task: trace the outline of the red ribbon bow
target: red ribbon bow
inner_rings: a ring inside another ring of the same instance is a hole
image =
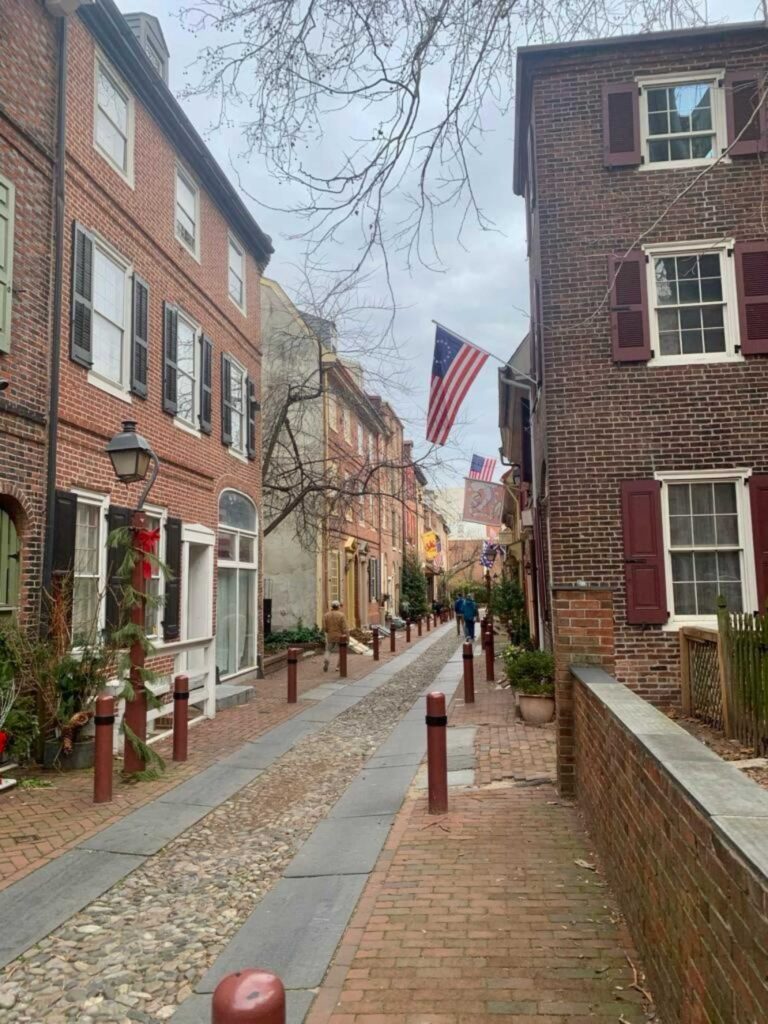
[[[8,738],[8,733],[0,730],[0,754],[2,754],[6,746]]]
[[[154,554],[160,535],[159,529],[149,530],[143,529],[136,531],[135,537],[135,546],[142,552],[146,554]],[[142,559],[142,572],[144,580],[152,578],[152,565],[149,559]]]

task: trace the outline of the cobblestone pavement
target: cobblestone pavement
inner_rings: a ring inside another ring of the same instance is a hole
[[[528,727],[516,718],[512,694],[485,682],[476,658],[476,704],[464,706],[459,690],[448,715],[451,725],[476,725],[477,784],[471,788],[451,791],[448,815],[429,817],[424,796],[412,791],[393,827],[305,1024],[488,1024],[502,1020],[507,1024],[637,1024],[648,1019],[628,956],[637,961],[616,906],[607,889],[574,807],[560,801],[550,780],[554,777],[554,731]]]
[[[256,692],[250,703],[220,711],[215,719],[202,722],[190,729],[189,760],[182,765],[171,762],[171,739],[159,742],[155,748],[166,759],[167,769],[161,779],[139,785],[124,782],[120,774],[121,761],[116,761],[113,782],[114,800],[108,804],[93,804],[93,771],[66,772],[37,770],[13,773],[18,778],[33,777],[52,782],[49,788],[17,788],[4,795],[2,804],[3,828],[0,837],[0,890],[139,807],[149,802],[221,758],[301,711],[303,706],[286,704],[286,673],[284,669],[264,679],[250,681]],[[299,666],[299,696],[323,682],[339,681],[334,672],[323,674],[321,657],[302,660]],[[371,658],[349,655],[348,683],[360,679],[376,667]],[[383,644],[380,665],[391,659],[387,645]],[[398,638],[399,653],[405,648],[405,640]]]
[[[7,1024],[34,1024],[154,1022],[168,1020],[237,929],[279,877],[297,849],[344,791],[363,763],[455,650],[456,638],[449,634],[372,694],[303,741],[258,778],[147,861],[124,880],[0,973],[0,1006],[7,1006]]]

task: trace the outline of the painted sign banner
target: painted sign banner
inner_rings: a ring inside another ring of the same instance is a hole
[[[438,555],[440,551],[440,545],[439,538],[436,532],[432,531],[427,531],[422,536],[424,555],[425,561],[433,561]]]
[[[465,521],[473,522],[491,526],[500,527],[502,514],[504,490],[503,485],[491,483],[476,479],[466,478],[465,483],[465,491],[463,517]]]

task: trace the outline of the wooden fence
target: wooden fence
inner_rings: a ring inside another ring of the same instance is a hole
[[[768,753],[768,615],[730,614],[722,604],[718,612],[718,630],[685,627],[680,630],[682,702],[684,713],[698,718],[761,755]]]

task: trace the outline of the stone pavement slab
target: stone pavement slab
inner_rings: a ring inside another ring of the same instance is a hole
[[[330,818],[349,818],[382,814],[391,815],[399,811],[406,793],[414,775],[415,766],[370,768],[366,766],[348,788],[342,797],[334,806]]]
[[[159,801],[143,807],[79,844],[80,849],[96,850],[148,856],[154,853],[209,812],[210,807],[201,804],[169,803]]]
[[[143,857],[80,849],[73,849],[45,865],[13,886],[0,892],[0,967],[4,967],[58,925],[64,922],[84,905],[96,899],[144,861]]]
[[[287,869],[284,877],[289,878],[358,874],[371,872],[394,819],[394,814],[367,817],[341,818],[330,818],[320,822]]]
[[[259,769],[217,764],[211,766],[185,782],[164,794],[156,801],[161,804],[195,804],[210,808],[218,806],[240,789],[254,780],[260,773]]]

